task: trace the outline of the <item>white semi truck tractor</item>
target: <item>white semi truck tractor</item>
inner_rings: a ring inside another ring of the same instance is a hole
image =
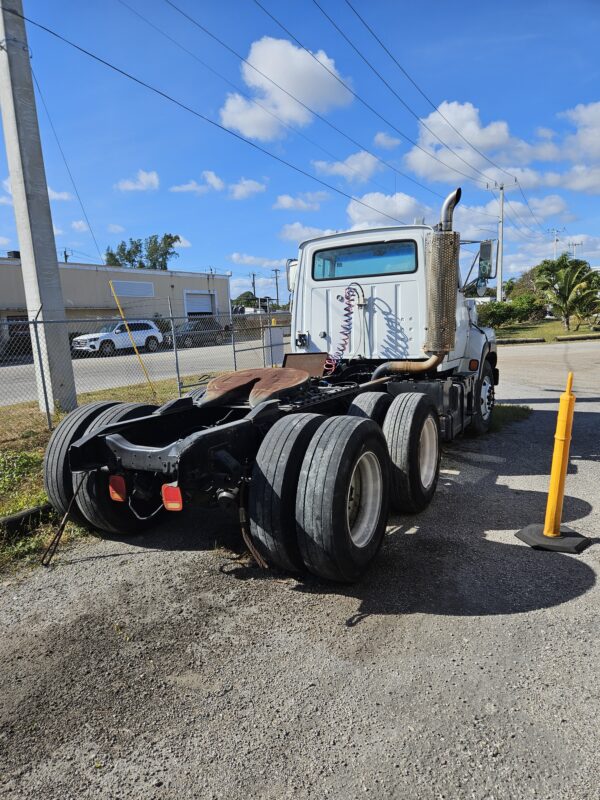
[[[438,226],[417,225],[349,232],[309,240],[301,245],[298,258],[288,263],[288,279],[293,290],[291,350],[281,368],[250,369],[218,375],[189,396],[158,406],[110,401],[85,405],[70,413],[53,432],[45,457],[45,485],[55,510],[112,535],[138,534],[171,513],[186,513],[197,520],[200,537],[203,505],[237,504],[242,537],[261,566],[298,574],[309,572],[328,580],[348,583],[359,579],[380,550],[389,513],[417,514],[434,498],[439,473],[441,444],[467,432],[478,435],[488,432],[494,408],[494,388],[498,381],[495,331],[478,324],[474,300],[466,298],[459,271],[460,234],[452,228],[453,211],[460,198],[459,188],[445,199]],[[488,264],[480,264],[478,284],[486,282]]]

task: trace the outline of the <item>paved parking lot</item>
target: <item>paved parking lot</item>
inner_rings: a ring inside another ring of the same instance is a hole
[[[591,538],[600,535],[600,347],[595,343],[502,348],[499,400],[525,402],[534,409],[531,418],[481,440],[464,439],[447,448],[440,487],[430,508],[419,517],[392,517],[382,555],[359,585],[341,587],[265,574],[236,560],[235,520],[213,511],[179,517],[149,535],[125,541],[87,541],[60,553],[54,567],[4,579],[0,601],[0,737],[1,791],[14,798],[358,798],[599,798],[597,742],[599,737],[598,544],[576,557],[532,551],[513,537],[518,527],[543,518],[557,399],[569,368],[575,370],[578,401],[565,502],[564,520]]]

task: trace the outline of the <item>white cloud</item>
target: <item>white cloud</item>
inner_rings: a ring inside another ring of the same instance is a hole
[[[0,205],[13,205],[12,197],[8,196],[0,196]]]
[[[375,146],[379,147],[384,149],[391,150],[397,147],[401,144],[401,140],[390,135],[384,132],[378,132],[374,138],[374,142]]]
[[[247,61],[241,68],[242,78],[262,108],[237,93],[229,94],[219,114],[222,124],[248,137],[265,141],[270,141],[285,135],[285,128],[281,121],[300,127],[308,125],[314,116],[302,105],[292,97],[320,113],[349,104],[353,96],[339,82],[316,62],[309,53],[288,41],[265,36],[251,45]],[[317,60],[333,73],[339,76],[334,62],[322,49],[314,53]],[[267,75],[293,96],[291,97],[263,76]],[[248,64],[252,65],[264,75],[261,75]],[[279,120],[267,113],[275,114]]]
[[[299,222],[296,222],[284,225],[280,233],[280,238],[290,241],[298,243],[303,241],[321,236],[331,235],[337,231],[330,229],[321,229],[316,227],[306,226]]]
[[[122,233],[126,230],[125,229],[124,227],[118,224],[109,224],[107,228],[108,232],[110,233],[117,234]]]
[[[213,170],[206,170],[202,172],[203,183],[199,183],[193,179],[184,184],[172,186],[168,191],[179,193],[194,193],[198,195],[202,195],[212,190],[221,191],[226,187],[224,182]]]
[[[121,179],[114,187],[121,191],[140,191],[157,190],[159,187],[159,177],[157,171],[145,171],[141,169],[137,172],[135,179]]]
[[[263,192],[266,190],[266,184],[264,184],[252,179],[241,178],[237,183],[229,185],[230,196],[235,200],[243,200],[255,194]]]
[[[560,177],[560,185],[565,188],[575,191],[582,192],[588,194],[600,194],[600,165],[589,166],[582,164],[576,164],[569,170]],[[598,133],[600,139],[600,130]]]
[[[272,209],[285,210],[314,211],[319,210],[321,202],[327,199],[328,193],[321,191],[309,192],[301,193],[295,197],[289,194],[279,195]]]
[[[375,227],[386,227],[403,224],[395,221],[389,217],[404,221],[408,224],[412,224],[415,218],[421,218],[429,215],[431,210],[411,196],[400,192],[390,195],[379,192],[366,193],[359,199],[372,208],[362,205],[355,200],[350,201],[347,207],[347,213],[353,229],[359,229]]]
[[[256,293],[259,298],[264,296],[275,297],[275,284],[273,278],[259,277],[255,278]],[[236,277],[231,279],[230,285],[231,295],[234,298],[247,291],[252,291],[252,283],[249,277]],[[280,296],[282,291],[280,283]]]
[[[240,265],[251,266],[261,268],[275,268],[285,266],[286,259],[271,259],[235,252],[231,254],[230,259],[233,263]]]
[[[57,226],[53,225],[53,232],[55,236],[58,236],[63,234],[63,230],[58,228]]]
[[[217,191],[222,191],[225,187],[225,183],[214,171],[210,170],[206,170],[202,172],[202,177],[208,186],[213,189]]]
[[[8,177],[2,181],[2,185],[5,191],[10,195],[12,195],[12,191],[10,178]]]
[[[77,232],[86,232],[90,229],[84,220],[76,220],[71,223],[71,228]]]
[[[580,161],[584,159],[588,159],[595,162],[600,160],[600,102],[594,102],[587,104],[579,104],[559,115],[566,118],[575,125],[576,129],[575,133],[566,137],[565,142],[565,153],[572,161]]]
[[[378,171],[382,169],[382,166],[378,159],[366,151],[360,151],[349,156],[343,161],[334,162],[320,161],[314,161],[313,164],[315,168],[319,173],[327,175],[339,176],[350,182],[364,182],[368,180]]]
[[[48,188],[48,193],[50,201],[69,201],[73,199],[72,195],[68,192],[64,191],[62,192],[53,190],[49,185]]]
[[[199,184],[196,180],[192,179],[186,183],[169,187],[169,192],[180,193],[194,193],[200,195],[207,193],[210,188],[207,184]]]
[[[183,236],[179,234],[179,242],[176,243],[175,246],[178,249],[185,248],[189,248],[192,246],[190,241]]]
[[[10,239],[2,236],[0,236],[0,246],[6,246],[10,244]]]

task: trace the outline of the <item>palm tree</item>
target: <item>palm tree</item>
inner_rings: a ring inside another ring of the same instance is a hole
[[[553,262],[544,262],[535,278],[536,288],[543,293],[545,297],[562,319],[565,329],[570,331],[571,320],[573,316],[589,316],[591,308],[597,304],[599,287],[594,273],[587,262],[571,260],[566,253]]]

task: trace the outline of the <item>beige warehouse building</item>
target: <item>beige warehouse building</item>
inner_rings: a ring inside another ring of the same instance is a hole
[[[229,275],[206,272],[164,271],[118,268],[82,263],[59,263],[59,268],[66,315],[72,329],[76,329],[75,321],[115,317],[119,313],[108,282],[112,281],[126,315],[130,319],[153,319],[169,316],[169,299],[174,316],[183,318],[204,315],[218,315],[223,318],[231,315]],[[28,319],[20,258],[0,258],[0,337],[6,337],[11,327],[2,323],[24,321]]]

